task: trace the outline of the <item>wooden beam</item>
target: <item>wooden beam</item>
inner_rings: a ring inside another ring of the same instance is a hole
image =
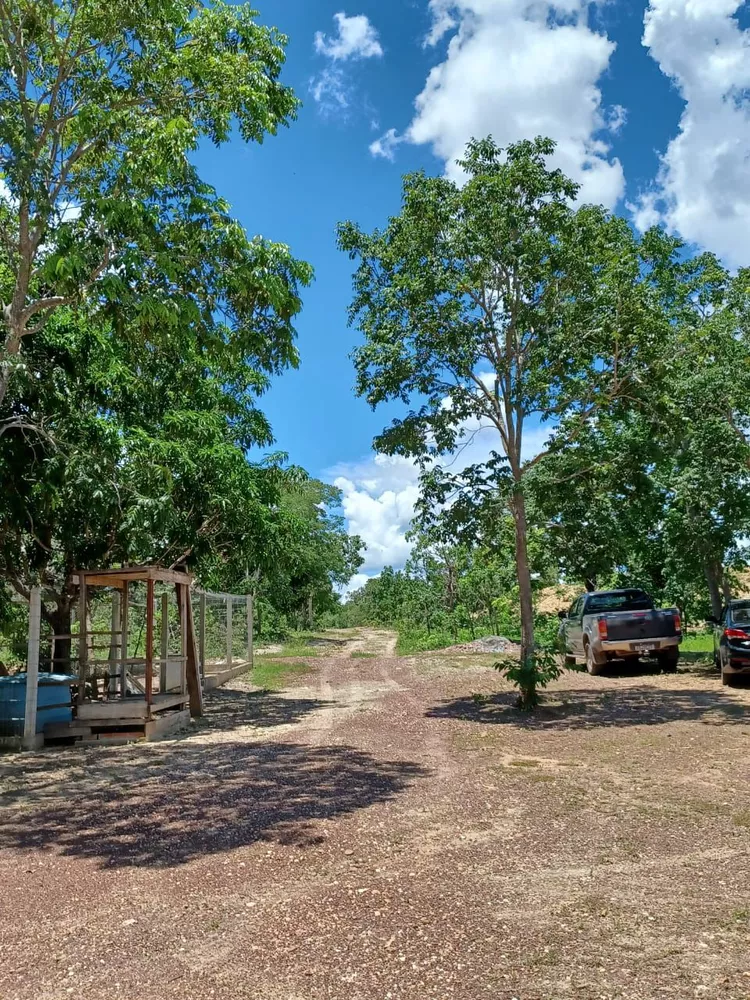
[[[85,702],[85,688],[88,660],[87,612],[87,582],[85,573],[81,573],[79,577],[79,682],[77,699],[79,707]]]
[[[146,698],[149,716],[153,697],[153,653],[155,608],[154,603],[154,580],[150,577],[147,581],[146,600],[146,623],[145,676]]]
[[[120,698],[125,699],[127,695],[127,676],[129,636],[129,585],[125,583],[122,590],[121,611],[121,628],[122,632],[121,639],[120,682]]]
[[[167,684],[167,662],[169,642],[169,627],[168,623],[169,605],[169,598],[167,593],[161,594],[161,620],[160,625],[161,631],[160,640],[161,638],[160,680],[159,689],[160,693],[165,693]]]
[[[112,629],[110,638],[109,661],[110,675],[109,679],[108,692],[111,697],[117,695],[117,667],[121,657],[120,650],[121,628],[121,593],[115,592],[112,597],[111,623]]]
[[[38,587],[32,589],[30,593],[29,614],[29,626],[27,656],[26,691],[23,742],[24,747],[30,749],[37,745],[36,732],[38,693],[39,654],[40,638],[41,612],[41,591]]]
[[[254,637],[254,617],[253,596],[248,594],[247,599],[247,657],[252,669],[253,661]]]
[[[186,677],[191,716],[196,719],[203,715],[203,692],[201,679],[192,609],[191,596],[189,588],[185,588],[186,592],[186,598],[185,602],[187,626],[187,677]]]
[[[187,700],[185,696],[180,694],[154,695],[150,709],[145,698],[130,697],[125,701],[108,702],[104,701],[87,703],[80,707],[78,713],[79,721],[91,722],[95,720],[128,719],[147,719],[154,713],[185,705]]]
[[[201,593],[199,599],[199,634],[198,638],[199,646],[199,667],[201,677],[204,677],[206,672],[205,667],[206,631],[206,595]]]
[[[229,596],[225,599],[226,611],[226,662],[229,669],[231,669],[233,656],[233,599]]]

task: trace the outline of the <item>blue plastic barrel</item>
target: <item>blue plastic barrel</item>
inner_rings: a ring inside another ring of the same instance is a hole
[[[40,673],[38,687],[36,733],[42,733],[46,724],[72,721],[72,710],[70,684],[77,682],[77,677],[71,675]],[[0,677],[0,737],[22,737],[24,728],[27,674],[22,673],[7,677]]]

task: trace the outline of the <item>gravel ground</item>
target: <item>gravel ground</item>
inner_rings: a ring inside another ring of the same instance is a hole
[[[184,738],[155,744],[68,750],[0,757],[0,997],[4,1000],[138,1000],[178,997],[182,1000],[512,1000],[635,1000],[750,997],[750,690],[722,688],[717,678],[696,672],[591,677],[568,673],[551,688],[545,707],[532,718],[520,717],[490,657],[432,655],[396,660],[390,634],[360,632],[335,647],[337,656],[315,658],[302,687],[267,695],[239,681],[210,695],[207,718]],[[350,658],[351,650],[378,652],[377,658]]]

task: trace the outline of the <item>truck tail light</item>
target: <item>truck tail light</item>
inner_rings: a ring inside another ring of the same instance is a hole
[[[674,617],[674,628],[677,633],[681,632],[681,616],[679,612],[675,612]]]
[[[602,641],[607,641],[608,637],[608,628],[606,619],[602,618],[598,618],[598,630],[599,636]]]
[[[747,640],[749,637],[747,633],[743,630],[734,628],[725,628],[723,634],[726,639],[740,639]]]

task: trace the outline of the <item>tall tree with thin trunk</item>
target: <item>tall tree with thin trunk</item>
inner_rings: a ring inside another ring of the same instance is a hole
[[[598,207],[572,208],[578,185],[547,164],[555,143],[542,137],[500,149],[491,138],[472,141],[461,164],[466,174],[464,185],[418,173],[405,177],[402,212],[383,230],[368,234],[350,222],[339,227],[340,247],[358,262],[351,316],[366,338],[354,355],[359,391],[373,407],[395,399],[414,406],[405,418],[395,420],[375,441],[378,450],[416,457],[429,472],[432,494],[446,498],[454,486],[486,499],[488,491],[511,510],[515,531],[515,553],[522,622],[521,704],[526,708],[536,704],[535,642],[525,477],[538,459],[523,446],[528,429],[546,421],[552,432],[574,439],[601,408],[619,404],[637,384],[648,363],[649,344],[659,340],[662,313],[649,276],[669,264],[678,244],[653,232],[642,247],[627,223]],[[460,442],[479,427],[494,428],[496,447],[488,462],[457,475],[434,468],[437,456],[456,450]]]
[[[259,24],[249,4],[181,0],[0,0],[0,256],[0,404],[1,408],[11,378],[22,364],[22,345],[61,306],[95,309],[118,307],[149,336],[173,336],[211,317],[230,325],[250,301],[278,316],[286,290],[272,279],[282,259],[293,266],[286,249],[258,240],[251,245],[211,188],[201,182],[188,157],[201,141],[226,142],[235,128],[245,141],[259,141],[295,117],[298,101],[279,81],[286,37]],[[256,280],[232,285],[224,275],[234,273],[244,257]],[[264,285],[256,279],[266,263],[272,272]]]

